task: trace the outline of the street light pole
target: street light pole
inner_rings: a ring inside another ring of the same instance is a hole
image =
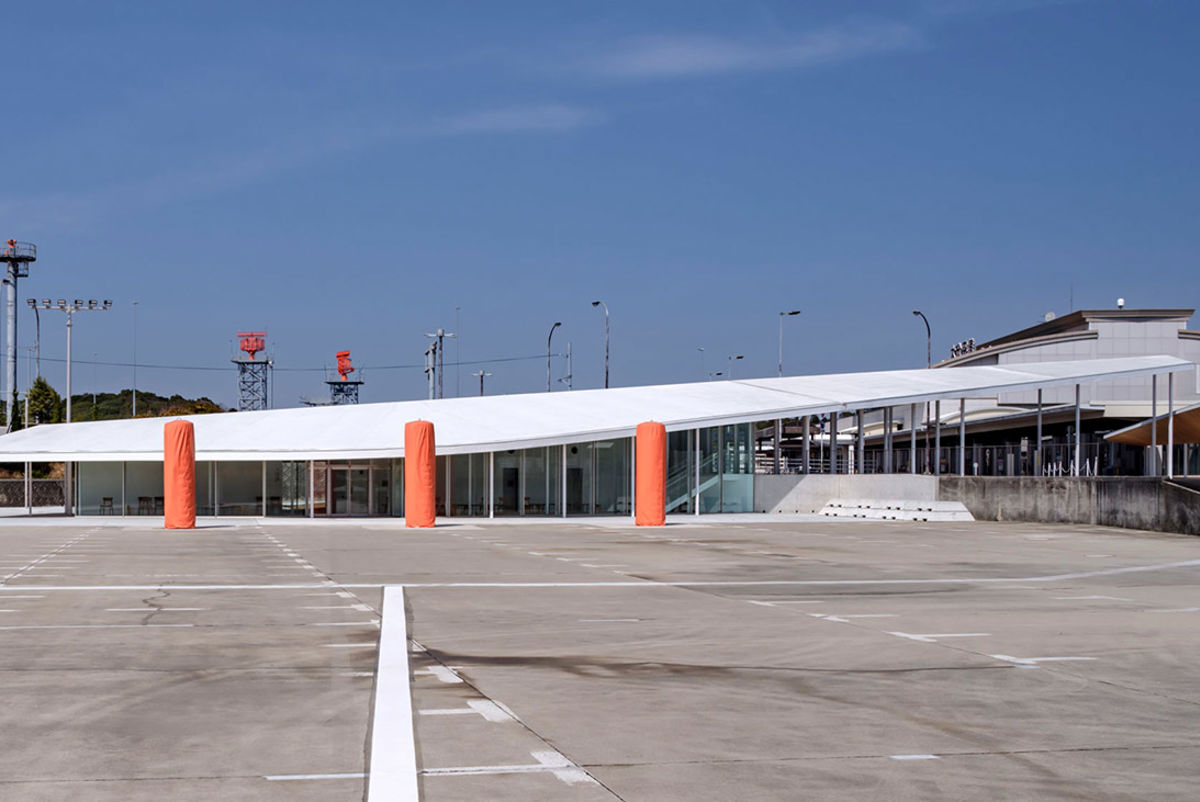
[[[931,367],[931,331],[929,322],[924,313],[918,310],[913,310],[912,314],[915,316],[919,316],[924,322],[927,332],[927,368]]]
[[[479,395],[484,396],[484,378],[494,374],[481,370],[470,375],[479,377]]]
[[[929,449],[929,403],[925,402],[925,443],[930,472],[933,472],[934,461],[938,457],[935,455],[931,455]],[[931,329],[927,318],[920,310],[913,310],[913,316],[919,316],[923,321],[927,331],[927,369],[931,368]]]
[[[699,352],[700,356],[702,375],[706,375],[705,360],[705,349],[702,347],[698,347],[695,349]]]
[[[783,321],[784,317],[797,315],[801,313],[801,310],[795,310],[791,311],[778,313],[779,317],[779,341],[778,364],[778,376],[783,377]]]
[[[602,301],[597,300],[592,302],[592,307],[603,307],[605,315],[605,388],[609,388],[609,354],[610,332],[610,323],[609,310],[606,304]]]
[[[735,362],[744,358],[744,355],[728,355],[729,366],[728,371],[730,380],[733,378],[734,366]]]
[[[547,341],[546,362],[546,391],[551,393],[551,342],[554,331],[563,324],[560,322],[555,322],[552,326],[549,333]]]

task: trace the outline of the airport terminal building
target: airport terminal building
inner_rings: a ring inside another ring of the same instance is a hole
[[[198,514],[222,516],[404,516],[404,425],[413,419],[433,422],[436,440],[438,513],[454,517],[630,515],[634,508],[633,435],[638,424],[652,419],[667,426],[667,513],[752,512],[755,508],[755,428],[788,418],[852,421],[857,413],[939,404],[964,408],[968,399],[995,398],[1005,394],[1066,392],[1097,383],[1174,375],[1194,384],[1192,362],[1172,356],[1141,356],[1038,363],[1018,366],[968,365],[952,370],[912,370],[744,380],[581,391],[366,404],[188,416],[195,427]],[[71,468],[71,508],[82,515],[162,515],[163,509],[163,418],[41,425],[0,437],[0,463],[66,462]],[[823,466],[831,474],[855,470],[850,448],[832,448]],[[959,447],[952,472],[966,472],[967,448]],[[803,452],[811,457],[821,444],[806,436]],[[835,430],[827,442],[841,442]]]

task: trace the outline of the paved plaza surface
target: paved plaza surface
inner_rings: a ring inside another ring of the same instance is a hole
[[[197,531],[169,532],[138,522],[6,520],[0,527],[0,800],[362,800],[368,771],[389,757],[370,753],[383,584],[403,584],[411,646],[412,702],[423,800],[669,800],[1196,799],[1200,767],[1200,538],[1076,526],[793,521],[762,517],[675,520],[667,528],[635,528],[625,519],[527,523],[449,523],[434,530],[405,530],[397,521],[206,523]]]

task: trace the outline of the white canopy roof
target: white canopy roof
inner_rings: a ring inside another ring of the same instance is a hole
[[[187,416],[194,424],[198,460],[289,460],[382,458],[404,456],[404,423],[419,419],[433,421],[438,454],[456,454],[494,451],[633,436],[637,423],[650,420],[662,421],[669,431],[957,398],[993,396],[1000,392],[1111,379],[1120,376],[1192,371],[1196,364],[1170,356],[1145,356],[1010,366],[967,366],[950,369],[893,371],[708,382],[581,391],[397,402]],[[49,461],[153,461],[162,459],[164,418],[139,419],[44,425],[0,436],[0,462]]]

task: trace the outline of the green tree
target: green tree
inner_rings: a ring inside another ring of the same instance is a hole
[[[61,422],[63,418],[63,402],[61,397],[57,392],[43,377],[39,376],[34,382],[27,395],[31,424],[39,423],[54,423]]]

